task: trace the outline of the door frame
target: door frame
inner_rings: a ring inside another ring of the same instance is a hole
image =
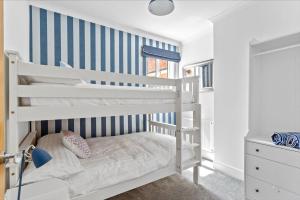
[[[4,11],[3,7],[4,1],[0,0],[0,152],[4,152],[5,150],[5,78],[4,49],[4,22]],[[0,163],[0,199],[4,199],[5,187],[6,180],[5,173],[5,165]]]

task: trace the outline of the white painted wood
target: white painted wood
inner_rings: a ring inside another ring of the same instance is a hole
[[[251,56],[250,65],[250,82],[249,109],[250,113],[249,120],[249,127],[250,135],[264,135],[269,137],[276,131],[293,131],[300,130],[300,123],[299,125],[300,117],[300,79],[296,78],[300,76],[300,70],[299,66],[300,62],[300,47],[295,47],[260,56]],[[251,54],[256,51],[256,47],[251,45],[250,50]]]
[[[271,183],[285,189],[285,190],[293,192],[299,195],[300,195],[299,187],[300,173],[300,169],[295,167],[293,167],[273,161],[272,161],[249,155],[247,155],[246,158],[247,167],[246,170],[246,175],[249,175],[266,182]]]
[[[183,169],[182,166],[182,114],[183,110],[182,105],[183,99],[182,94],[183,96],[183,87],[182,80],[178,79],[176,83],[176,91],[177,95],[176,102],[176,171],[181,174]]]
[[[255,156],[267,159],[278,162],[283,164],[292,166],[296,167],[300,169],[300,150],[295,149],[282,146],[276,145],[271,142],[263,141],[261,142],[256,139],[250,139],[246,140],[246,148],[245,150],[246,154]]]
[[[199,103],[200,98],[199,89],[200,91],[199,84],[199,77],[196,77],[193,82],[193,88],[192,88],[194,96],[195,102],[198,105],[196,110],[193,111],[193,127],[195,130],[196,131],[194,135],[193,136],[193,143],[195,143],[199,145],[199,146],[194,148],[196,157],[196,160],[200,162],[195,166],[194,167],[193,180],[195,184],[198,184],[199,170],[199,166],[201,166],[202,160],[202,136],[201,129],[202,131],[201,124],[201,106]]]
[[[18,97],[17,88],[16,90],[18,83],[17,70],[18,62],[19,64],[19,59],[16,54],[9,54],[9,83],[9,133],[7,138],[8,140],[7,151],[13,153],[18,151],[18,140],[19,142],[18,135],[18,129],[17,116],[18,100],[17,95]]]
[[[143,99],[174,99],[176,95],[175,91],[167,90],[163,91],[139,90],[125,90],[121,88],[116,88],[112,90],[107,89],[91,88],[82,88],[71,86],[53,86],[31,85],[18,85],[18,97],[60,97],[91,98],[120,98]]]
[[[6,151],[10,153],[17,153],[19,150],[19,135],[18,130],[19,132],[17,116],[18,106],[17,88],[18,82],[17,71],[20,60],[17,53],[11,52],[8,53],[9,81],[9,104],[8,114],[9,118],[8,123],[9,123],[6,137],[7,139]],[[10,163],[8,166],[9,179],[9,183],[10,187],[15,186],[18,180],[19,166],[13,165],[15,164]]]
[[[31,131],[33,132],[37,132],[36,123],[35,121],[31,121],[30,123],[31,127]]]
[[[286,50],[298,47],[300,47],[300,44],[296,44],[294,45],[288,46],[272,50],[266,51],[259,53],[258,53],[253,56],[260,56],[268,54],[275,53],[277,52]]]
[[[22,63],[18,69],[18,75],[42,77],[48,77],[68,79],[78,79],[87,80],[104,81],[113,82],[134,83],[152,85],[175,86],[175,79],[167,79],[152,77],[141,76],[126,74],[122,74],[107,72],[102,72],[100,73],[96,71],[92,70],[83,69],[79,69],[59,68],[54,66],[38,65],[39,64]]]
[[[246,192],[246,198],[250,200],[299,200],[300,196],[296,194],[287,191],[274,185],[261,181],[250,176],[247,176],[246,181],[246,185],[248,186]]]
[[[193,172],[193,176],[197,175],[199,172],[199,168],[198,166],[200,165],[200,161],[195,159],[191,159],[193,160],[189,160],[182,163],[182,170],[184,170],[188,169],[192,167],[196,170],[194,171]],[[192,177],[195,179],[196,178],[198,181],[198,177]],[[196,184],[198,184],[198,182],[193,182]]]
[[[13,68],[10,72],[10,103],[10,111],[13,111],[10,116],[11,126],[10,131],[14,132],[10,135],[12,144],[9,143],[10,148],[14,148],[18,151],[18,144],[15,139],[17,136],[17,131],[13,131],[19,122],[31,122],[32,132],[24,140],[20,148],[24,148],[28,145],[34,143],[37,135],[35,121],[76,118],[85,118],[105,116],[111,116],[141,114],[148,114],[149,124],[148,129],[152,131],[158,131],[164,134],[168,134],[176,136],[176,169],[174,166],[165,168],[151,173],[146,176],[105,188],[87,195],[81,196],[74,199],[96,199],[107,198],[140,186],[159,179],[173,174],[177,172],[181,173],[183,169],[194,167],[194,182],[198,183],[198,167],[201,163],[201,108],[199,102],[199,78],[193,77],[182,79],[166,79],[111,73],[103,72],[99,73],[91,70],[69,69],[18,62],[18,64],[14,63]],[[62,87],[56,87],[29,85],[18,85],[18,76],[50,78],[73,79],[94,80],[98,81],[115,82],[144,84],[148,86],[162,88],[175,88],[175,91],[126,91],[113,89],[113,90],[106,89],[99,92],[99,89],[85,88],[76,88],[68,86]],[[75,106],[58,106],[54,105],[44,106],[18,106],[18,97],[47,97],[56,98],[60,97],[97,98],[125,98],[147,99],[151,98],[156,99],[175,99],[175,103],[146,104],[147,106],[138,104],[126,105],[113,105],[93,106],[89,105]],[[182,135],[189,135],[190,140],[196,152],[196,159],[188,162],[182,163]],[[176,126],[152,121],[152,113],[165,113],[167,112],[176,112]],[[183,130],[182,123],[182,111],[194,111],[194,128]],[[184,89],[191,93],[193,97],[192,103],[183,104],[183,93]],[[10,178],[14,177],[10,174]]]
[[[130,115],[135,114],[155,113],[162,112],[173,112],[177,109],[175,104],[148,104],[146,106],[139,104],[134,104],[132,105],[106,105],[96,106],[88,105],[67,107],[63,106],[46,106],[24,107],[20,107],[17,109],[18,113],[18,121],[27,121],[50,120],[61,119],[80,118],[84,118],[106,116],[114,116],[130,114]],[[195,105],[188,104],[186,105],[182,105],[183,109],[187,111],[194,109]]]
[[[36,145],[37,135],[37,133],[33,131],[29,133],[28,134],[24,139],[19,146],[19,149],[20,151],[25,150],[31,145]]]
[[[152,126],[164,127],[163,128],[175,131],[176,129],[176,125],[169,124],[160,122],[153,121],[149,121],[149,124]]]
[[[194,167],[194,171],[193,178],[195,184],[198,184],[199,171],[199,167],[197,166],[201,166],[202,158],[202,142],[201,135],[202,137],[201,130],[201,106],[202,105],[198,104],[198,109],[196,109],[193,113],[193,125],[195,129],[195,133],[191,136],[193,136],[193,143],[200,145],[194,148],[195,152],[196,160],[200,162]],[[198,96],[197,99],[199,99],[199,92],[197,92]],[[193,91],[197,91],[199,90],[195,90]]]
[[[108,198],[119,194],[130,190],[144,185],[172,175],[177,173],[176,172],[173,166],[168,166],[168,167],[157,170],[146,175],[129,181],[124,182],[108,187],[101,189],[86,195],[82,195],[77,197],[75,197],[71,200],[99,200],[106,199]]]
[[[21,197],[22,200],[55,200],[53,199],[70,200],[68,188],[65,182],[58,179],[48,179],[50,180],[43,181],[22,186],[22,190]],[[18,188],[13,188],[6,191],[5,198],[7,200],[16,200],[17,198],[18,192]]]
[[[300,33],[296,33],[294,34],[293,34],[277,38],[266,41],[260,42],[254,42],[250,45],[253,46],[255,48],[254,55],[265,55],[263,54],[271,53],[282,50],[286,50],[286,49],[295,47],[300,45]]]
[[[183,133],[185,134],[192,135],[199,134],[200,128],[199,127],[195,127],[189,128],[184,127],[182,130]]]
[[[299,121],[300,119],[300,81],[298,77],[300,76],[300,60],[299,56],[300,50],[300,32],[286,36],[262,42],[250,43],[250,75],[249,112],[249,132],[245,140],[245,188],[247,199],[251,200],[258,199],[292,199],[300,199],[299,185],[300,175],[300,150],[295,149],[282,146],[274,145],[271,140],[271,135],[276,131],[281,131],[285,132],[292,131],[296,131],[300,129]],[[253,192],[253,187],[258,187],[262,188],[262,192]],[[275,186],[276,190],[272,190]]]

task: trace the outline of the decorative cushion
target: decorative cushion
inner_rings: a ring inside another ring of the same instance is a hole
[[[66,148],[67,148],[80,158],[88,158],[91,156],[91,152],[89,147],[86,141],[79,135],[71,131],[62,131],[63,135],[62,141]]]

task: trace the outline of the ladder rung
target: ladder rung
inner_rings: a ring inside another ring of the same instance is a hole
[[[193,148],[200,147],[200,144],[196,143],[192,143],[191,145]]]
[[[182,131],[183,133],[188,134],[195,134],[199,132],[199,128],[198,127],[194,127],[192,128],[183,128]]]
[[[180,149],[179,147],[175,149],[177,149],[177,151],[179,151],[189,149],[191,148],[189,147],[195,148],[200,147],[200,144],[196,143],[191,143],[193,144],[186,145],[182,145]]]
[[[182,170],[184,170],[192,167],[199,166],[200,166],[201,162],[198,160],[193,160],[195,159],[187,161],[182,164]]]

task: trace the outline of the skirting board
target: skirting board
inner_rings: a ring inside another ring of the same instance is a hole
[[[221,162],[215,161],[214,163],[214,167],[216,170],[233,177],[240,180],[244,180],[244,171],[240,169],[234,167]]]
[[[213,161],[214,159],[215,161],[215,156],[214,152],[208,151],[207,150],[202,148],[202,158]]]

